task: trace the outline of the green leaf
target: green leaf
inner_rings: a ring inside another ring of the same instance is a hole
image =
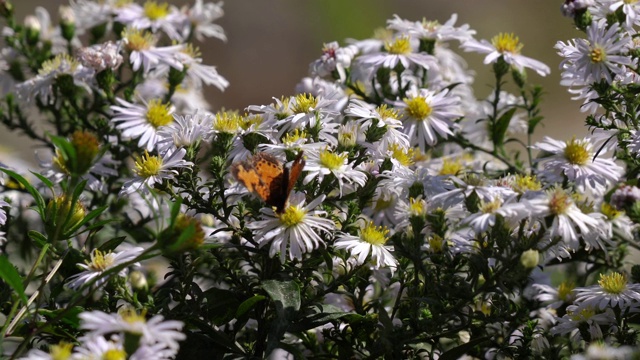
[[[235,318],[239,318],[241,317],[245,314],[250,310],[254,308],[254,307],[257,303],[266,299],[266,297],[262,295],[256,295],[252,297],[251,297],[243,302],[241,303],[236,312]]]
[[[267,355],[280,346],[280,340],[285,334],[301,305],[300,290],[298,284],[292,281],[287,281],[267,280],[263,282],[262,287],[268,294],[275,304],[276,318],[271,324],[269,331],[265,353]]]
[[[292,281],[265,280],[262,285],[262,287],[276,304],[276,307],[281,306],[282,310],[297,311],[300,309],[301,302],[300,295],[300,289],[297,283]]]
[[[34,230],[29,230],[28,233],[29,238],[30,238],[41,248],[45,246],[48,242],[48,240],[46,236],[39,232]]]
[[[38,209],[38,213],[43,216],[45,208],[45,202],[43,198],[40,194],[25,178],[18,174],[10,170],[4,168],[0,168],[0,171],[4,172],[15,180],[27,190],[32,196],[36,202]]]
[[[126,236],[122,236],[120,237],[112,238],[100,246],[98,248],[99,251],[104,252],[112,251],[123,242],[126,238]]]
[[[50,189],[51,189],[55,186],[54,185],[49,179],[38,173],[33,171],[29,171],[35,176],[44,184]]]
[[[542,116],[538,116],[530,119],[529,118],[528,125],[528,134],[533,134],[535,131],[535,129],[539,123],[543,120],[543,117]]]
[[[99,208],[95,209],[85,216],[79,223],[75,225],[71,228],[67,230],[66,234],[70,235],[83,225],[97,217],[109,207],[110,206],[106,205]],[[113,220],[106,220],[102,222],[101,221],[100,226],[110,222]]]
[[[69,140],[66,139],[66,138],[53,135],[49,135],[51,141],[59,151],[66,165],[71,173],[77,173],[77,156],[76,151],[74,147]]]
[[[23,280],[13,265],[6,256],[0,256],[0,276],[18,295],[24,304],[28,302],[26,295],[24,291]]]
[[[496,121],[492,129],[491,130],[492,134],[492,138],[494,145],[498,146],[503,144],[504,138],[511,120],[513,116],[517,109],[518,108],[511,108],[500,116]]]
[[[305,331],[306,330],[321,326],[331,321],[339,319],[345,316],[350,315],[350,313],[346,312],[334,305],[323,304],[318,306],[318,312],[307,316],[300,321],[294,324],[289,327],[288,331],[293,332]]]

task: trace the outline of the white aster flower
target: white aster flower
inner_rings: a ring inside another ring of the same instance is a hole
[[[322,50],[323,54],[320,58],[310,64],[309,71],[312,76],[325,77],[329,76],[335,71],[337,72],[339,81],[343,83],[346,79],[346,74],[345,69],[347,69],[351,66],[351,62],[358,52],[358,48],[353,45],[341,48],[337,42],[331,42],[324,45]]]
[[[625,276],[616,272],[614,272],[607,275],[601,274],[597,285],[574,289],[576,297],[574,304],[581,308],[592,308],[596,310],[603,310],[617,307],[623,312],[629,308],[636,309],[640,307],[640,284],[629,283]]]
[[[611,186],[616,183],[624,173],[624,169],[615,163],[614,159],[608,159],[601,155],[594,158],[595,154],[590,137],[579,140],[573,139],[566,142],[558,141],[545,136],[542,142],[536,143],[533,148],[541,150],[552,155],[542,159],[544,166],[544,171],[541,175],[548,178],[553,182],[562,182],[562,174],[570,181],[575,183],[575,187],[578,192],[588,192],[597,195],[602,195]]]
[[[351,99],[348,106],[344,111],[345,115],[355,118],[363,127],[363,131],[367,131],[371,126],[381,128],[380,131],[385,131],[380,139],[373,144],[365,143],[364,145],[372,149],[377,149],[381,152],[388,150],[391,144],[405,148],[410,148],[409,136],[402,132],[402,122],[398,111],[384,104],[377,107],[373,105],[357,99]]]
[[[68,359],[72,356],[73,344],[69,343],[62,342],[59,344],[55,344],[49,345],[49,352],[46,352],[39,349],[32,349],[23,357],[19,358],[19,360],[49,360]]]
[[[134,178],[127,181],[123,184],[120,194],[130,194],[137,191],[145,192],[152,188],[156,183],[160,183],[164,180],[173,180],[178,173],[178,168],[188,168],[194,164],[183,159],[186,153],[185,148],[181,148],[175,151],[165,153],[161,156],[155,155],[150,155],[145,149],[145,155],[138,158],[135,162],[135,169],[133,169],[136,175]]]
[[[417,146],[423,151],[437,143],[439,136],[445,139],[449,136],[453,136],[453,131],[456,127],[453,120],[463,115],[459,109],[459,98],[450,94],[448,90],[444,90],[437,93],[427,89],[413,89],[407,92],[407,97],[401,102],[394,103],[398,108],[403,109],[405,115],[403,119],[404,125],[403,133],[407,134],[412,145]]]
[[[94,71],[90,68],[86,68],[81,64],[70,56],[66,54],[60,54],[50,60],[43,62],[41,67],[36,76],[26,81],[16,85],[16,91],[20,97],[28,101],[37,96],[46,104],[50,103],[54,83],[60,76],[67,75],[71,76],[75,85],[87,88],[87,84],[93,81]]]
[[[179,342],[187,338],[181,331],[184,324],[182,322],[174,320],[164,320],[163,316],[159,315],[155,315],[149,319],[145,318],[144,314],[139,314],[131,308],[123,307],[118,313],[112,314],[99,311],[84,312],[78,315],[81,321],[80,328],[89,331],[88,337],[101,336],[113,333],[123,335],[127,333],[140,336],[140,345],[153,346],[157,344],[162,344],[167,350],[173,350],[175,354],[179,348]]]
[[[183,71],[183,64],[176,58],[175,54],[183,49],[184,44],[162,47],[155,46],[157,40],[152,33],[137,29],[131,28],[126,28],[122,35],[126,49],[130,51],[129,56],[129,60],[134,71],[138,71],[142,67],[143,71],[147,73],[161,63],[166,64],[180,71]]]
[[[67,287],[71,289],[78,289],[97,278],[91,287],[98,287],[106,282],[110,278],[101,276],[107,271],[131,261],[140,255],[144,249],[140,247],[134,247],[129,249],[117,252],[103,252],[97,249],[93,250],[90,255],[91,260],[84,264],[77,264],[78,267],[85,270],[70,277],[67,281]],[[126,268],[115,274],[109,276],[117,275],[121,277],[126,277],[127,270]]]
[[[363,172],[354,168],[349,162],[347,151],[339,154],[326,148],[318,152],[312,152],[307,155],[307,161],[305,169],[308,173],[303,180],[303,184],[307,184],[316,178],[319,183],[323,181],[324,177],[331,174],[337,179],[340,196],[342,196],[345,186],[345,182],[350,184],[354,183],[364,187],[368,176]]]
[[[513,34],[502,33],[492,38],[491,43],[484,39],[480,41],[473,39],[464,42],[461,46],[465,51],[472,52],[476,52],[487,55],[484,60],[484,64],[496,63],[501,58],[508,64],[521,71],[525,68],[530,68],[535,71],[541,76],[547,76],[550,72],[549,67],[537,60],[521,55],[520,52],[523,46],[519,41],[519,38]]]
[[[213,133],[212,120],[213,116],[209,113],[196,111],[192,114],[180,115],[173,114],[174,122],[167,126],[161,127],[157,133],[159,139],[156,145],[159,152],[163,154],[168,151],[173,152],[179,148],[188,147],[210,139]]]
[[[167,2],[160,3],[153,1],[146,1],[143,6],[132,2],[122,6],[118,7],[114,10],[115,16],[114,21],[124,24],[132,28],[139,29],[149,29],[154,33],[160,30],[164,31],[171,39],[179,41],[183,40],[184,27],[188,26],[187,17],[174,6],[170,6]]]
[[[505,201],[500,193],[496,193],[490,200],[480,200],[478,205],[479,211],[470,215],[462,221],[462,224],[467,224],[478,233],[486,231],[495,225],[497,215],[499,214],[498,211],[503,205]]]
[[[391,253],[392,247],[385,245],[389,238],[388,236],[389,230],[385,227],[377,227],[371,222],[361,224],[357,236],[346,234],[339,235],[335,242],[334,247],[338,249],[343,249],[349,251],[351,257],[357,258],[357,265],[365,264],[369,258],[373,264],[373,269],[378,269],[384,267],[388,267],[393,271],[397,266],[397,261]]]
[[[290,260],[303,260],[303,253],[309,253],[325,243],[319,233],[330,233],[336,228],[332,220],[321,217],[327,214],[321,210],[313,210],[324,201],[324,195],[317,198],[304,207],[304,194],[296,193],[291,195],[290,204],[279,214],[268,208],[262,211],[266,219],[249,223],[247,226],[254,231],[255,240],[262,246],[270,245],[269,256],[274,257],[279,253],[281,263],[284,263],[288,249]]]
[[[621,0],[609,2],[609,11],[614,12],[619,8],[622,7],[622,11],[626,16],[625,24],[627,28],[632,29],[634,25],[640,25],[640,5],[637,1]]]
[[[412,69],[416,66],[427,70],[438,67],[434,56],[428,54],[415,51],[415,47],[409,36],[403,36],[397,38],[391,42],[385,42],[385,52],[380,52],[362,55],[358,58],[358,62],[367,67],[373,70],[383,67],[389,69],[393,69],[400,64],[405,69]],[[373,75],[375,71],[370,74]]]
[[[115,127],[122,131],[122,136],[126,139],[134,139],[139,137],[138,146],[152,152],[159,140],[158,131],[161,127],[171,124],[174,120],[173,116],[174,108],[170,103],[164,103],[158,99],[154,99],[141,105],[130,103],[117,97],[116,101],[122,106],[110,106],[114,113],[114,117],[110,120],[115,123],[120,123]]]
[[[626,31],[622,31],[617,23],[607,28],[606,20],[602,19],[598,22],[593,22],[587,29],[587,39],[576,39],[567,43],[559,42],[554,46],[564,59],[561,63],[564,81],[562,85],[568,85],[570,76],[564,73],[570,73],[576,85],[579,85],[578,80],[586,82],[592,82],[604,79],[611,84],[615,75],[624,76],[627,66],[633,65],[633,59],[627,54],[633,44],[631,38]]]
[[[6,211],[5,208],[9,208],[10,206],[10,204],[5,201],[1,199],[0,200],[0,225],[4,225],[6,223],[7,217]]]
[[[458,18],[457,14],[452,14],[450,19],[442,25],[437,21],[429,21],[424,18],[420,21],[414,22],[402,19],[398,15],[394,15],[393,19],[387,20],[388,28],[414,37],[420,39],[427,39],[441,41],[457,40],[462,42],[472,38],[476,31],[470,29],[468,23],[458,27],[453,26]]]
[[[603,312],[599,312],[592,308],[584,307],[580,308],[574,305],[569,305],[566,310],[566,315],[559,319],[556,325],[549,330],[552,335],[562,335],[571,334],[572,341],[578,341],[583,339],[581,334],[580,328],[585,328],[591,339],[584,339],[590,341],[595,341],[603,338],[603,332],[601,327],[607,328],[612,325],[616,324],[616,318],[612,308],[606,308]]]
[[[228,40],[221,26],[212,22],[220,18],[225,14],[222,8],[223,2],[216,3],[212,2],[203,3],[203,0],[196,0],[193,6],[186,11],[187,16],[190,23],[192,31],[198,41],[204,41],[204,37],[214,37],[224,41]]]
[[[537,293],[534,297],[534,299],[548,305],[548,307],[556,309],[564,305],[573,303],[575,296],[573,292],[575,286],[573,283],[563,282],[556,288],[548,285],[540,284],[533,284],[532,286],[536,291]]]

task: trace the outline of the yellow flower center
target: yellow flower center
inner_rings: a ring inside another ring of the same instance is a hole
[[[443,250],[445,242],[443,238],[438,235],[434,234],[433,236],[429,237],[428,241],[429,245],[429,250],[433,253],[441,253]]]
[[[542,186],[535,176],[531,175],[516,175],[512,185],[513,190],[521,194],[527,191],[534,191],[541,190]]]
[[[114,255],[110,251],[106,252],[103,252],[97,249],[94,249],[91,254],[91,262],[88,264],[91,270],[98,271],[103,271],[109,268],[114,262]]]
[[[577,140],[574,138],[571,140],[566,142],[566,146],[564,152],[565,157],[569,163],[577,165],[585,165],[588,161],[591,156],[590,152],[583,141]]]
[[[401,147],[396,144],[391,144],[388,149],[391,150],[391,156],[398,161],[401,165],[406,166],[410,166],[414,164],[414,148],[405,149]]]
[[[58,345],[54,345],[50,346],[49,352],[52,360],[66,360],[70,358],[73,347],[73,344],[64,342],[60,342]]]
[[[360,238],[364,241],[370,244],[378,246],[384,245],[388,239],[388,235],[389,231],[386,227],[381,226],[377,227],[372,223],[374,222],[369,222],[361,229],[360,234]]]
[[[489,202],[480,201],[480,206],[479,206],[481,211],[486,214],[491,214],[498,210],[502,204],[502,200],[500,198],[496,198]]]
[[[515,34],[511,33],[500,33],[492,38],[491,42],[498,52],[502,53],[506,52],[514,54],[519,54],[523,46],[519,41],[519,38]]]
[[[562,282],[558,287],[558,299],[563,301],[566,302],[571,302],[573,298],[573,289],[575,288],[575,284],[571,282]]]
[[[311,94],[304,93],[302,94],[298,94],[295,98],[295,103],[293,106],[292,111],[297,114],[304,113],[308,113],[314,110],[317,105],[317,99]]]
[[[247,115],[245,113],[245,116],[240,116],[239,122],[240,121],[239,127],[245,130],[249,129],[252,126],[256,126],[260,125],[263,121],[264,119],[263,115],[259,114],[255,114]]]
[[[330,170],[336,170],[343,166],[345,161],[347,157],[347,154],[335,154],[328,150],[322,150],[319,155],[319,163],[324,167]]]
[[[135,324],[139,323],[146,324],[146,309],[139,313],[134,309],[130,307],[121,307],[118,313],[122,319],[129,324]],[[132,334],[134,332],[128,331]]]
[[[199,58],[201,57],[201,53],[199,47],[195,46],[194,45],[189,43],[180,51],[185,54],[194,59]]]
[[[389,108],[387,104],[383,104],[376,108],[376,112],[379,114],[382,119],[390,119],[388,118],[394,119],[398,119],[399,115],[397,110],[393,108]]]
[[[300,131],[299,129],[295,129],[293,132],[289,132],[285,134],[282,140],[283,144],[290,145],[295,143],[300,140],[305,139],[306,139],[308,134],[304,131]]]
[[[282,214],[277,214],[277,215],[284,227],[289,228],[293,227],[303,222],[306,215],[306,211],[298,206],[288,206]]]
[[[569,207],[571,205],[572,201],[569,195],[560,188],[556,188],[552,193],[548,205],[551,212],[556,215],[564,214]]]
[[[568,314],[574,321],[578,322],[582,322],[586,321],[590,319],[596,314],[593,308],[592,307],[582,308],[579,312],[576,313],[568,312]]]
[[[627,287],[627,280],[625,276],[617,272],[613,272],[612,274],[606,275],[601,274],[598,283],[603,290],[610,294],[619,294],[623,292]]]
[[[606,60],[606,52],[600,47],[594,47],[589,53],[589,57],[592,63],[600,63]]]
[[[440,28],[441,25],[440,24],[437,20],[427,20],[424,18],[423,17],[422,23],[422,27],[426,30],[431,31],[435,31]]]
[[[173,120],[173,117],[171,113],[171,103],[164,103],[158,99],[154,99],[149,102],[147,108],[146,118],[149,123],[156,128],[170,124]]]
[[[621,216],[625,212],[623,211],[617,210],[616,208],[612,206],[608,203],[603,202],[601,206],[601,213],[603,213],[610,220],[614,220]]]
[[[131,28],[126,28],[123,32],[121,36],[126,40],[126,45],[129,50],[136,51],[146,50],[150,48],[155,45],[155,40],[152,34],[144,30],[137,29]]]
[[[124,350],[116,349],[109,349],[103,354],[102,359],[103,360],[126,360],[127,358],[127,354]]]
[[[234,134],[240,130],[243,122],[242,116],[235,111],[223,111],[215,114],[215,118],[213,120],[213,130],[223,133]]]
[[[38,72],[40,76],[45,76],[55,71],[58,71],[68,66],[68,72],[72,72],[76,69],[79,64],[74,58],[67,54],[60,54],[55,57],[42,63],[41,68]]]
[[[403,100],[406,105],[405,112],[411,117],[418,120],[424,120],[431,115],[433,108],[427,103],[426,98],[422,97],[416,97],[411,99],[407,98]]]
[[[135,162],[135,167],[133,170],[136,174],[143,178],[148,178],[152,176],[158,175],[163,165],[163,161],[161,157],[153,155],[149,155],[149,154],[145,149],[145,153],[142,157],[138,157],[138,158]]]
[[[425,200],[420,198],[416,199],[414,198],[410,198],[409,201],[409,211],[411,216],[422,216],[427,213],[426,212],[426,208],[427,208]]]
[[[438,174],[442,176],[455,175],[459,174],[460,173],[464,170],[464,167],[460,159],[456,159],[444,158],[442,166]]]
[[[385,43],[385,48],[389,54],[410,54],[412,51],[409,37],[401,37],[396,39],[392,42]]]
[[[163,3],[159,4],[155,1],[148,1],[143,5],[144,13],[149,19],[153,21],[164,18],[168,15],[169,11],[168,6],[169,8],[169,3]]]

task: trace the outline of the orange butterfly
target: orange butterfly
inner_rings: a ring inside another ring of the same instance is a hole
[[[302,150],[297,156],[290,168],[286,168],[277,158],[264,152],[258,153],[246,161],[235,163],[231,165],[231,172],[235,178],[243,184],[249,191],[254,193],[268,205],[276,208],[276,213],[283,213],[290,194],[304,167],[305,161],[302,156]]]

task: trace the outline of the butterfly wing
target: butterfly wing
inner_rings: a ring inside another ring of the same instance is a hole
[[[286,193],[286,197],[288,198],[295,184],[300,176],[305,165],[305,161],[303,157],[303,152],[301,151],[293,162],[289,171],[288,175]]]
[[[254,167],[259,177],[260,183],[255,192],[267,205],[280,209],[282,206],[284,194],[286,187],[285,181],[287,174],[286,170],[277,158],[267,153],[258,153],[253,157]]]

